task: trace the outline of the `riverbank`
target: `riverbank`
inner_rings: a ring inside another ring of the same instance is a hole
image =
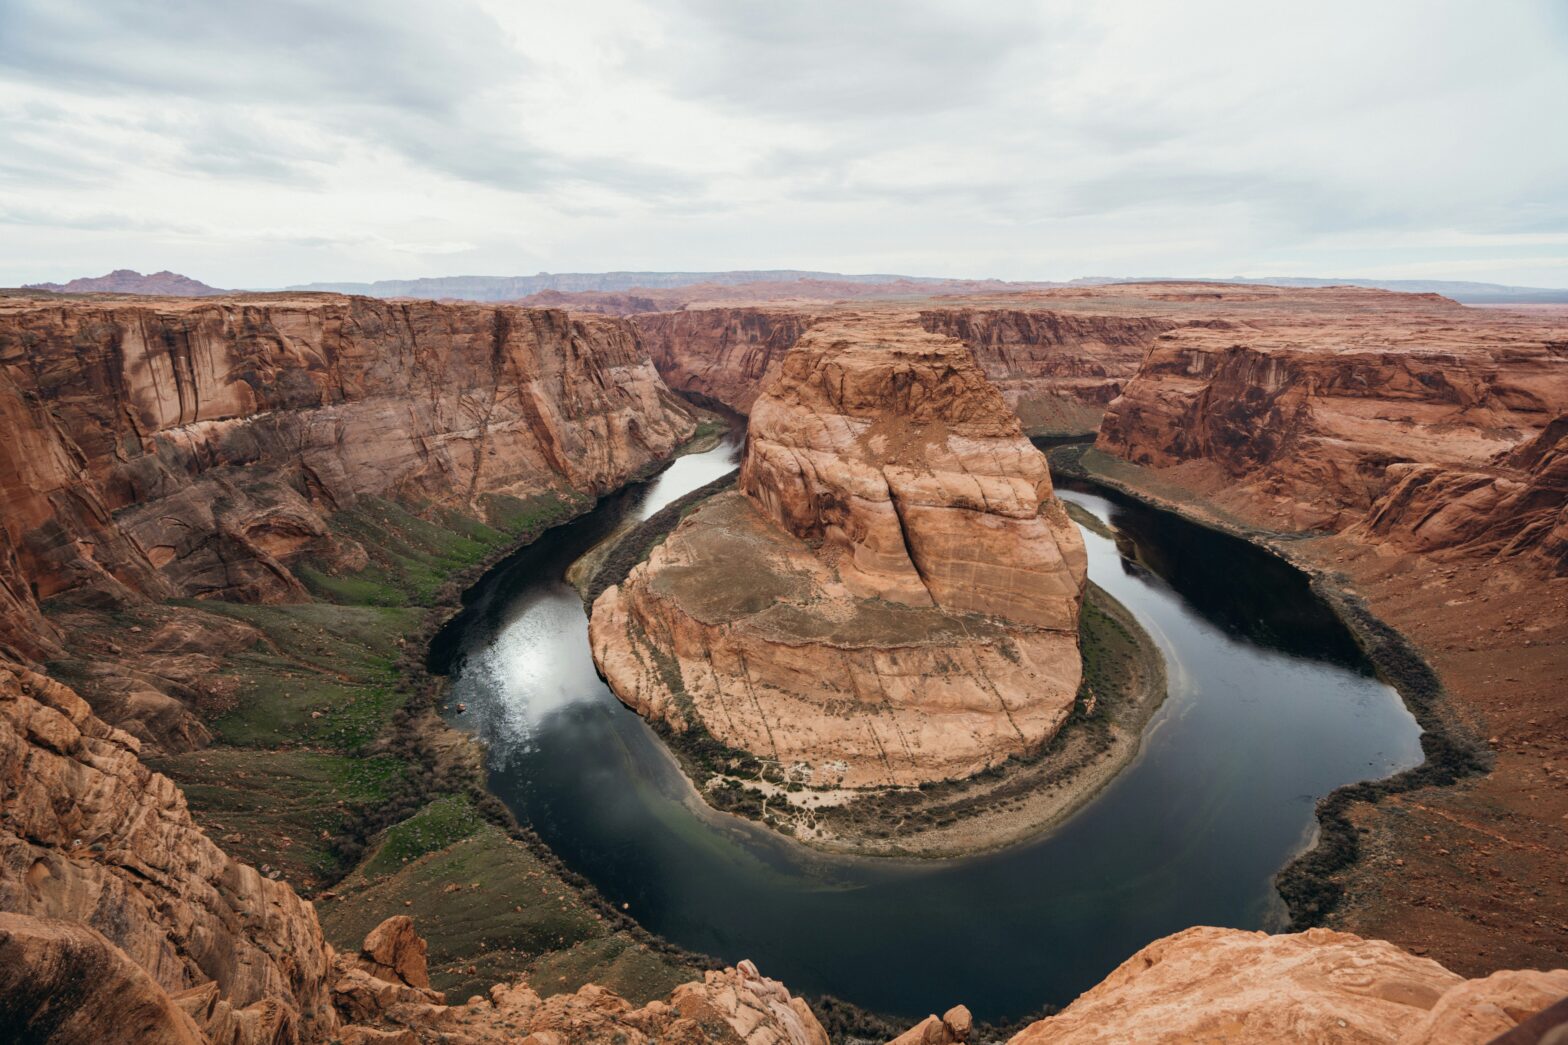
[[[1255,543],[1302,570],[1400,694],[1423,729],[1423,765],[1394,777],[1339,789],[1319,802],[1316,842],[1278,876],[1296,926],[1323,925],[1387,939],[1473,977],[1502,966],[1549,966],[1568,949],[1568,889],[1541,890],[1543,880],[1565,885],[1560,862],[1568,847],[1568,792],[1552,779],[1568,756],[1568,736],[1560,698],[1568,671],[1568,579],[1544,578],[1494,563],[1407,555],[1326,533],[1280,533],[1211,504],[1202,478],[1141,468],[1094,450],[1074,447],[1053,452],[1053,464],[1130,498]]]

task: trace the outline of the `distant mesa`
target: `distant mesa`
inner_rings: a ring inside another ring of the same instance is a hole
[[[58,293],[80,294],[103,293],[158,296],[201,297],[225,294],[229,291],[213,287],[184,275],[167,270],[145,275],[131,269],[117,269],[103,276],[77,278],[63,284],[57,283],[25,284],[22,289]]]

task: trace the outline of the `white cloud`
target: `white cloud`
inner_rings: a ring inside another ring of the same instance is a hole
[[[1560,282],[1568,247],[1568,137],[1555,130],[1568,89],[1568,18],[1556,0],[1485,7],[1449,0],[1280,6],[1239,2],[1111,3],[796,0],[786,5],[724,0],[455,0],[447,4],[318,2],[216,5],[168,0],[8,0],[0,23],[0,283],[63,278],[120,267],[173,268],[230,287],[473,272],[790,267],[1056,279],[1086,274],[1267,274],[1461,276],[1523,283]]]

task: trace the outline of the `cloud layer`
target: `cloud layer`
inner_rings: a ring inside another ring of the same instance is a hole
[[[0,16],[0,284],[69,277],[116,268],[176,269],[221,286],[265,286],[314,280],[549,270],[799,268],[1046,280],[1092,274],[1409,276],[1568,286],[1568,137],[1558,128],[1568,91],[1568,8],[1554,0],[1488,6],[1438,0],[1279,5],[1233,2],[1068,4],[1051,2],[642,0],[579,2],[278,0],[248,5],[172,0],[7,0]]]

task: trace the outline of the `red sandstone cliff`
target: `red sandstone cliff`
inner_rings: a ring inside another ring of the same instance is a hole
[[[632,317],[646,351],[670,387],[701,396],[741,413],[748,413],[775,366],[813,323],[815,314],[795,309],[763,307],[741,307],[644,314]]]
[[[1545,536],[1539,513],[1550,513],[1557,483],[1551,458],[1560,436],[1528,458],[1511,456],[1520,443],[1544,431],[1568,403],[1568,353],[1549,329],[1421,298],[1392,311],[1381,301],[1348,295],[1343,311],[1319,315],[1257,315],[1164,332],[1125,392],[1107,410],[1097,447],[1139,465],[1208,469],[1220,503],[1270,518],[1282,528],[1342,530],[1367,517],[1366,532],[1421,547],[1493,543],[1514,553]],[[1458,496],[1466,501],[1435,521],[1434,498],[1447,502]]]
[[[1104,406],[1120,393],[1123,385],[1136,371],[1157,335],[1175,325],[1173,320],[1157,316],[1077,313],[1039,308],[932,308],[919,314],[925,329],[957,338],[969,347],[984,371],[1029,428],[1092,431]]]
[[[1156,315],[1079,313],[1043,307],[1050,302],[1021,297],[1005,305],[957,305],[918,311],[918,322],[928,331],[958,339],[968,346],[988,377],[1030,430],[1087,431],[1093,428],[1105,404],[1120,393],[1121,384],[1134,373],[1153,339],[1176,322]],[[852,312],[848,305],[716,307],[632,316],[656,367],[672,387],[712,399],[745,414],[786,352],[815,323]],[[913,307],[893,303],[858,307],[913,322],[917,315]]]
[[[363,549],[332,534],[331,515],[366,496],[394,498],[419,508],[446,506],[478,518],[501,516],[533,497],[608,491],[666,456],[695,426],[689,411],[666,389],[625,321],[515,308],[280,294],[222,301],[68,302],[20,299],[0,307],[0,650],[35,659],[57,649],[59,638],[38,614],[38,602],[55,599],[103,605],[182,596],[250,601],[290,600],[304,593],[289,567],[305,554],[350,568],[364,564]]]

